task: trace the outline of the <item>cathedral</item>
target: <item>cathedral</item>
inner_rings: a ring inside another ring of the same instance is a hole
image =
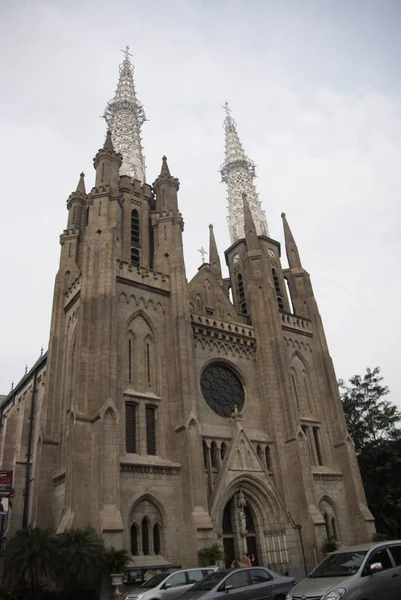
[[[217,543],[222,551],[224,565],[253,552],[259,562],[281,572],[318,561],[328,540],[347,545],[370,540],[376,528],[367,504],[352,440],[347,431],[335,375],[309,273],[305,269],[286,216],[282,214],[288,268],[282,265],[280,243],[271,237],[254,181],[255,166],[245,153],[228,105],[224,122],[226,156],[220,171],[228,191],[228,222],[231,244],[224,254],[229,276],[224,276],[212,224],[208,257],[190,282],[186,278],[182,235],[184,224],[179,201],[179,182],[164,155],[160,172],[151,186],[147,181],[140,130],[146,117],[134,86],[133,67],[127,50],[120,68],[117,89],[104,114],[108,129],[104,144],[94,157],[95,185],[88,191],[83,174],[67,202],[68,220],[60,238],[60,265],[56,275],[48,350],[0,403],[0,469],[13,471],[13,486],[8,515],[2,521],[2,536],[8,538],[20,528],[29,524],[54,528],[57,532],[89,525],[102,535],[107,545],[130,550],[132,567],[197,566],[199,550]]]

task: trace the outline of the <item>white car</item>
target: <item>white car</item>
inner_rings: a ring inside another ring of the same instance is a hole
[[[286,600],[401,600],[401,540],[367,544],[351,547],[344,547],[328,555],[315,569],[309,576],[294,587],[286,596]]]
[[[123,600],[172,600],[181,593],[189,589],[196,583],[200,581],[208,575],[217,570],[217,567],[206,567],[176,571],[172,573],[160,573],[155,575],[149,579],[139,587],[123,594]]]

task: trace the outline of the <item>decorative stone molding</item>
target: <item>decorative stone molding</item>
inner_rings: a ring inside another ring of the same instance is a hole
[[[64,308],[66,308],[80,291],[81,289],[81,278],[77,277],[72,283],[69,287],[65,293]]]
[[[178,475],[180,472],[181,466],[151,465],[127,464],[120,464],[120,471],[125,472],[160,475]]]
[[[343,480],[343,474],[339,473],[327,473],[313,472],[313,476],[314,480],[318,481],[333,482],[338,482]]]
[[[290,331],[294,331],[301,332],[309,337],[313,337],[313,330],[311,320],[307,318],[294,315],[285,312],[281,312],[282,325],[283,329]]]
[[[295,350],[303,350],[306,352],[312,352],[311,345],[307,342],[302,341],[294,340],[285,336],[284,335],[284,340],[287,346],[289,346]]]
[[[253,328],[242,324],[225,322],[219,319],[210,318],[196,314],[191,314],[191,318],[194,338],[194,343],[195,347],[199,345],[203,349],[207,348],[219,354],[238,356],[250,359],[255,359],[256,343]]]
[[[137,285],[148,288],[155,289],[162,293],[169,294],[170,292],[170,277],[163,273],[154,271],[141,266],[136,266],[126,261],[118,260],[117,281],[125,283],[129,285]]]

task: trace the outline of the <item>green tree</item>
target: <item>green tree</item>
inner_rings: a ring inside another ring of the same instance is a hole
[[[401,419],[401,412],[386,397],[389,393],[388,386],[383,386],[379,366],[372,370],[368,368],[363,378],[355,374],[349,381],[349,385],[345,385],[343,380],[338,381],[348,430],[354,441],[368,505],[375,518],[378,535],[388,539],[401,537],[401,432],[397,425]]]
[[[198,551],[198,555],[201,566],[205,566],[216,565],[223,557],[222,550],[218,543],[215,543],[210,546],[203,548]]]
[[[13,586],[23,587],[26,586],[32,596],[48,581],[53,578],[57,566],[58,554],[58,545],[56,537],[53,530],[30,526],[16,532],[16,533],[6,544],[4,549],[3,564],[6,583]]]
[[[381,384],[383,379],[380,375],[380,368],[376,367],[372,370],[368,368],[363,378],[359,375],[355,375],[348,380],[350,385],[346,385],[342,379],[338,383],[348,430],[355,444],[355,449],[358,456],[366,446],[376,445],[385,440],[396,439],[400,434],[397,424],[401,419],[401,413],[394,404],[384,398],[390,393],[388,387]]]
[[[59,536],[60,553],[62,558],[59,565],[60,569],[59,573],[63,583],[63,589],[70,591],[74,590],[93,589],[100,578],[105,562],[105,551],[104,544],[102,540],[90,526],[83,528],[72,528],[65,531]]]
[[[105,563],[109,574],[119,573],[123,573],[130,559],[130,555],[128,551],[124,549],[117,550],[113,547],[111,547],[106,549],[105,554]]]

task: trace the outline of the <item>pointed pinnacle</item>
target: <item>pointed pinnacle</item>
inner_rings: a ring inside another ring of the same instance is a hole
[[[85,176],[83,172],[81,172],[80,177],[76,190],[76,192],[86,195],[85,183],[84,178]]]
[[[297,246],[295,240],[288,223],[284,211],[281,215],[283,221],[283,225],[285,242],[286,251],[288,262],[290,268],[302,268],[302,264],[300,258]]]
[[[167,162],[167,157],[164,155],[162,158],[162,165],[161,169],[160,176],[171,176]]]
[[[222,282],[222,276],[221,265],[216,243],[214,233],[213,226],[211,223],[209,226],[209,263],[214,274],[218,278],[219,282],[223,283]]]
[[[104,150],[108,150],[109,151],[114,152],[114,149],[112,141],[111,132],[112,131],[108,130],[107,131],[105,142],[103,148]]]
[[[243,205],[244,219],[244,228],[246,243],[248,251],[253,250],[259,250],[259,243],[256,231],[254,220],[248,203],[247,196],[244,191],[242,194]]]

